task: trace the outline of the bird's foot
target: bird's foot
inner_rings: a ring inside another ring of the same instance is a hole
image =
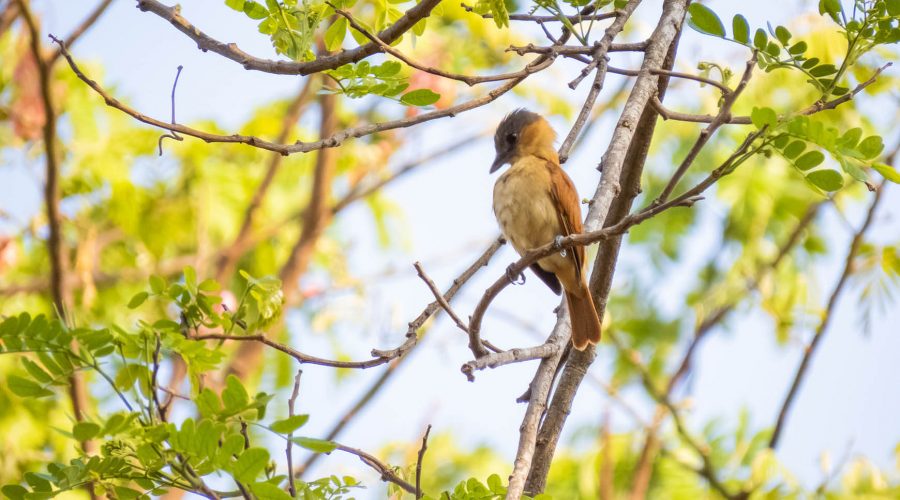
[[[553,244],[555,249],[559,250],[562,257],[566,257],[567,253],[566,249],[562,247],[563,241],[563,236],[561,235],[557,235],[554,239]]]
[[[526,279],[524,273],[520,272],[516,273],[514,269],[514,264],[512,264],[506,268],[506,275],[510,282],[514,285],[520,285],[525,283]]]

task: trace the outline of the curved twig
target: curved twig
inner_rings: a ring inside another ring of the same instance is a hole
[[[209,143],[237,143],[275,152],[285,155],[308,152],[328,148],[338,147],[347,139],[361,137],[384,131],[408,127],[441,118],[450,117],[488,104],[511,90],[529,75],[544,69],[553,63],[553,58],[541,55],[528,64],[526,74],[508,81],[484,95],[450,107],[421,114],[413,117],[359,126],[341,131],[317,141],[308,142],[298,141],[292,144],[282,144],[265,140],[258,137],[237,134],[225,135],[211,133],[178,124],[171,124],[145,115],[116,99],[95,81],[86,76],[76,63],[61,41],[53,36],[53,41],[59,44],[63,54],[76,76],[84,82],[103,98],[106,104],[121,111],[146,124],[197,138]]]
[[[276,74],[295,75],[307,75],[337,68],[345,64],[357,62],[379,51],[378,44],[371,43],[330,55],[321,56],[311,61],[299,62],[263,59],[244,52],[235,43],[224,43],[211,37],[193,25],[181,15],[179,7],[171,7],[154,0],[137,0],[138,9],[155,14],[168,21],[177,29],[196,42],[199,49],[216,53],[228,59],[239,63],[246,69]],[[432,11],[442,0],[423,0],[409,10],[393,24],[377,34],[378,38],[389,44],[394,42],[421,20],[429,16]]]

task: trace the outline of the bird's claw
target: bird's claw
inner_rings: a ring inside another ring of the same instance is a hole
[[[526,279],[524,273],[518,272],[517,274],[514,270],[514,265],[509,265],[506,270],[506,275],[510,282],[514,285],[520,285],[525,283]]]

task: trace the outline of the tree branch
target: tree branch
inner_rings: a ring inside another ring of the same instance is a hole
[[[459,329],[468,334],[468,327],[453,310],[449,303],[434,283],[428,276],[424,270],[420,262],[415,262],[414,267],[416,270],[419,277],[424,281],[426,285],[432,293],[438,303],[450,317]]]
[[[673,67],[688,0],[671,0],[666,3],[646,49],[641,71],[626,102],[600,166],[603,175],[592,200],[585,226],[585,231],[593,231],[602,226],[612,228],[628,220],[633,201],[640,191],[641,173],[649,151],[658,116],[649,103],[653,96],[664,97],[670,77],[653,74],[652,69],[669,69]],[[533,494],[543,491],[556,446],[579,386],[596,355],[596,349],[590,348],[582,352],[574,352],[563,371],[548,412],[541,427],[535,461],[529,472],[526,489]],[[615,237],[600,246],[589,283],[595,305],[601,320],[605,312],[621,241],[621,237]],[[682,196],[673,201],[683,204],[695,201],[695,195]]]
[[[331,135],[312,142],[297,141],[291,144],[282,144],[265,140],[258,137],[236,134],[225,135],[206,132],[183,125],[165,122],[145,115],[115,98],[95,81],[89,78],[77,65],[62,41],[54,37],[50,37],[58,44],[72,71],[84,82],[103,98],[106,104],[127,114],[139,121],[149,125],[200,139],[208,143],[228,143],[243,144],[285,155],[338,147],[348,139],[362,137],[384,131],[407,127],[445,117],[453,117],[459,114],[485,105],[495,100],[515,87],[529,75],[542,70],[552,65],[553,59],[543,55],[536,58],[526,67],[525,75],[511,80],[479,97],[447,108],[423,113],[413,117],[363,125],[337,132]],[[560,42],[565,43],[565,36]]]
[[[526,348],[515,348],[508,350],[485,355],[466,363],[462,366],[461,370],[470,382],[474,382],[474,372],[477,370],[483,370],[487,368],[496,368],[504,365],[539,359],[543,359],[558,354],[559,346],[548,342],[537,346]]]
[[[608,19],[616,17],[620,11],[613,11],[613,12],[598,14],[577,14],[563,17],[570,23],[575,24],[575,23]],[[560,18],[556,16],[546,16],[515,14],[510,14],[508,19],[516,21],[523,21],[539,23],[550,22],[561,22]],[[475,12],[474,8],[464,3],[460,3],[461,7],[468,12],[477,14],[485,19],[493,19],[493,15],[489,14],[479,14]]]
[[[356,21],[350,13],[335,7],[329,3],[334,8],[335,12],[346,19],[351,27],[362,34],[372,42],[378,46],[381,52],[388,53],[409,66],[418,70],[444,78],[465,83],[469,86],[485,83],[501,81],[527,76],[540,70],[528,65],[521,70],[513,72],[486,76],[475,76],[452,73],[416,62],[378,37],[372,34]]]
[[[293,454],[292,456],[293,432],[287,435],[286,451],[285,449],[286,456],[288,475],[289,492],[292,498],[296,498],[295,476],[289,472],[293,470]],[[300,384],[302,375],[302,369],[298,369],[295,379],[291,397],[288,402],[289,419],[294,416],[296,401],[299,395]]]
[[[264,175],[245,211],[244,217],[237,235],[233,241],[221,254],[217,263],[216,280],[222,283],[232,273],[236,264],[247,248],[254,219],[271,185],[283,162],[283,155],[275,153],[271,155]],[[313,78],[308,78],[289,105],[282,121],[281,130],[276,140],[279,143],[284,143],[288,140],[294,129],[313,92]]]
[[[602,38],[595,46],[593,53],[594,60],[599,62],[593,84],[575,122],[566,137],[558,152],[561,163],[566,163],[569,153],[592,111],[597,98],[603,86],[608,67],[606,58],[606,54],[611,47],[614,39],[624,28],[625,24],[639,4],[640,0],[628,2],[610,26],[606,29]]]
[[[38,69],[40,90],[43,107],[44,119],[42,130],[45,153],[46,171],[44,198],[49,233],[47,243],[50,265],[50,289],[54,308],[61,319],[66,322],[68,306],[71,302],[71,293],[66,278],[67,265],[61,227],[62,219],[60,212],[60,174],[59,155],[57,148],[56,114],[51,86],[52,66],[44,57],[40,41],[40,30],[27,0],[17,0],[20,13],[28,29],[31,55]],[[82,372],[73,371],[69,377],[69,394],[72,405],[73,415],[76,421],[83,421],[88,407],[88,394]],[[96,454],[97,448],[93,441],[87,440],[80,443],[85,454]],[[88,483],[86,488],[91,498],[97,498],[92,483]],[[73,349],[78,347],[73,339]]]
[[[731,493],[717,477],[715,468],[710,458],[708,445],[697,440],[688,430],[678,410],[666,394],[657,389],[648,370],[639,360],[639,355],[626,347],[613,332],[608,332],[611,340],[616,344],[617,348],[626,353],[625,357],[638,371],[646,388],[655,401],[666,408],[672,417],[679,435],[701,458],[702,466],[694,470],[706,479],[712,487],[727,499],[733,499],[739,496]]]
[[[821,319],[810,342],[806,347],[789,389],[780,408],[772,434],[768,444],[769,448],[774,449],[778,446],[782,432],[786,424],[788,414],[809,368],[812,359],[823,338],[832,319],[834,311],[847,282],[854,269],[854,261],[860,249],[865,234],[872,222],[885,190],[885,180],[876,190],[865,217],[863,223],[853,236],[848,251],[841,274],[829,298]]]
[[[743,75],[738,85],[734,91],[729,90],[724,91],[722,105],[714,120],[700,132],[699,136],[658,197],[654,200],[653,204],[660,204],[665,202],[699,154],[702,149],[717,130],[730,119],[731,109],[747,85],[752,75],[752,71],[757,61],[757,51],[754,50],[751,58],[747,61]]]
[[[311,61],[301,62],[262,59],[246,53],[233,43],[223,43],[209,36],[193,25],[181,15],[179,6],[169,7],[155,0],[137,0],[137,8],[143,11],[152,13],[169,22],[177,29],[197,43],[198,48],[204,52],[211,51],[240,64],[246,69],[275,74],[294,75],[307,75],[335,69],[345,64],[357,62],[379,51],[379,46],[374,43],[365,44],[349,50],[344,50],[334,54],[322,55]],[[377,37],[389,45],[398,39],[418,22],[428,16],[441,0],[423,0],[405,13],[390,26],[378,33]]]
[[[424,456],[427,449],[427,442],[432,426],[429,424],[422,439],[422,444],[417,455],[416,471],[415,475],[416,479],[415,486],[415,496],[417,500],[423,497],[423,493],[421,487],[421,475]]]
[[[858,85],[851,91],[837,98],[827,101],[819,101],[797,112],[796,115],[808,116],[822,111],[834,109],[840,105],[849,101],[857,94],[876,81],[878,76],[893,63],[887,63],[874,72],[871,77]],[[663,119],[697,123],[711,123],[718,117],[708,114],[691,114],[672,111],[665,107],[658,99],[654,99],[653,104]],[[732,116],[724,123],[733,124],[749,125],[753,122],[749,116]],[[784,114],[778,119],[785,119]],[[611,67],[610,72],[614,72]]]
[[[336,449],[359,457],[362,462],[373,469],[379,472],[382,481],[394,483],[407,492],[415,495],[418,492],[416,486],[411,484],[400,477],[395,473],[393,467],[383,462],[374,456],[360,449],[350,447],[336,443]]]

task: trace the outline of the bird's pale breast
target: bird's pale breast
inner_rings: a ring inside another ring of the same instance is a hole
[[[557,213],[549,192],[550,181],[549,172],[545,165],[546,160],[530,157],[516,162],[499,178],[494,187],[493,206],[494,212],[504,236],[520,254],[548,243],[561,233]]]

